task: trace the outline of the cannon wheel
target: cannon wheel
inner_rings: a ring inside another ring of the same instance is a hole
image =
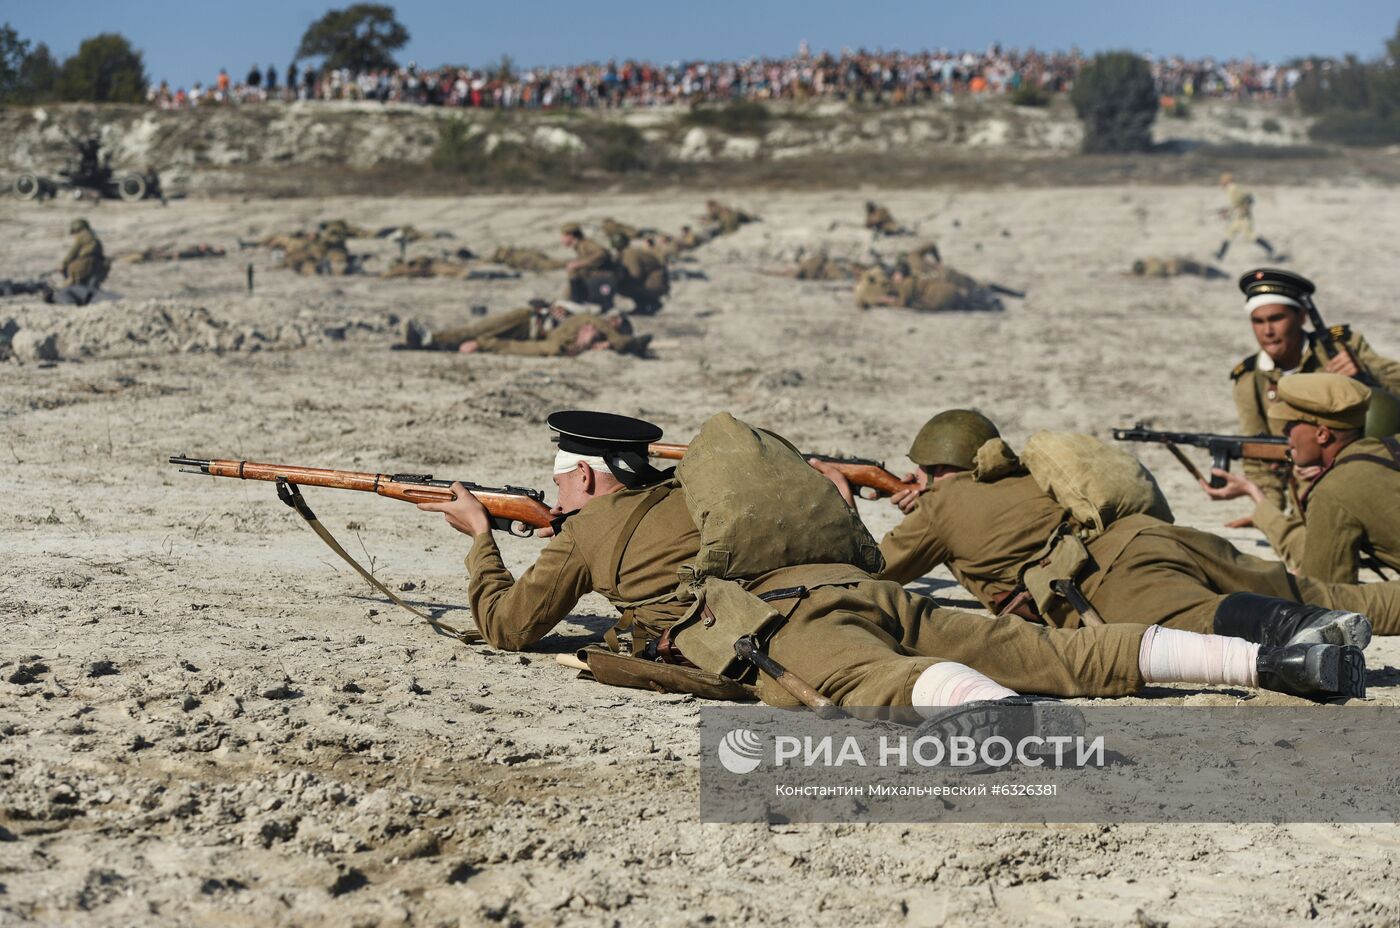
[[[29,172],[18,176],[15,180],[13,186],[13,191],[16,197],[22,200],[33,200],[39,198],[43,191],[43,183],[39,177]]]
[[[126,201],[139,201],[145,197],[147,190],[147,183],[144,177],[134,174],[122,176],[118,186],[118,191],[120,198]]]

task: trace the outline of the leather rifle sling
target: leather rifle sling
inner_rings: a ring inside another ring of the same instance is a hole
[[[405,602],[385,585],[378,580],[350,555],[321,523],[304,499],[297,485],[279,477],[276,482],[279,498],[300,515],[323,542],[373,587],[395,604],[423,620],[437,632],[466,644],[478,643],[485,639],[475,630],[460,630],[439,621]]]

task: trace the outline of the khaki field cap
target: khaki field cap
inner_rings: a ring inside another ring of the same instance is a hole
[[[1368,387],[1349,377],[1330,373],[1308,373],[1284,376],[1279,382],[1277,389],[1278,399],[1268,409],[1268,419],[1283,423],[1299,421],[1339,429],[1361,429],[1365,427],[1371,391]]]
[[[578,237],[582,237],[583,234],[581,226],[577,223],[568,223],[563,226],[561,230],[563,235]]]
[[[977,451],[985,442],[1000,436],[996,426],[982,414],[972,410],[956,409],[942,412],[932,418],[921,428],[908,453],[910,460],[922,467],[951,465],[967,469],[972,469]]]

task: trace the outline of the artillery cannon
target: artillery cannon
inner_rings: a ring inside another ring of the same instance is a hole
[[[110,156],[103,153],[101,139],[96,136],[79,138],[64,130],[77,154],[58,174],[57,180],[31,171],[20,174],[13,183],[13,193],[21,200],[33,200],[56,196],[63,190],[70,190],[76,198],[91,195],[102,198],[137,201],[151,196],[165,202],[158,175],[155,171],[118,174],[111,167]]]

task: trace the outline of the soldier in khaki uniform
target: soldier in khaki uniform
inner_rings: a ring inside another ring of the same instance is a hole
[[[920,276],[930,276],[935,275],[941,271],[943,267],[940,250],[935,242],[926,241],[918,244],[910,251],[899,256],[897,263],[904,264],[909,267],[912,274]]]
[[[846,565],[813,565],[776,571],[749,584],[752,592],[777,604],[787,618],[766,643],[767,653],[831,700],[845,706],[938,705],[919,684],[936,665],[965,664],[995,689],[1063,696],[1129,694],[1149,682],[1162,682],[1152,650],[1158,638],[1171,638],[1188,650],[1231,645],[1229,640],[1124,624],[1074,630],[1037,627],[1014,618],[991,619],[947,609]],[[555,628],[590,590],[606,596],[622,613],[619,630],[632,629],[634,653],[663,634],[688,611],[676,595],[678,570],[696,559],[701,541],[678,484],[649,464],[646,445],[661,438],[661,429],[639,420],[597,413],[568,412],[551,415],[549,423],[559,434],[553,479],[559,491],[555,513],[568,519],[519,579],[505,566],[483,505],[458,483],[453,502],[420,504],[419,509],[443,513],[449,526],[474,538],[466,563],[471,580],[468,593],[478,628],[493,647],[523,650]],[[1326,656],[1335,671],[1345,662],[1350,679],[1365,665],[1358,650],[1328,645],[1259,648],[1251,679],[1287,691],[1331,696],[1304,670]],[[773,705],[793,705],[795,700],[764,675],[756,681],[756,695]],[[1357,695],[1354,685],[1340,690]]]
[[[411,320],[406,323],[404,349],[412,349],[511,354],[519,356],[554,357],[575,356],[589,350],[609,350],[645,356],[650,336],[632,336],[623,319],[584,312],[582,305],[550,304],[542,300],[534,300],[530,306],[492,315],[465,326],[436,332],[421,323]]]
[[[632,240],[642,238],[648,231],[614,219],[610,217],[602,220],[600,224],[600,229],[605,239],[611,241],[620,235]]]
[[[943,265],[935,273],[919,276],[913,275],[907,265],[899,264],[890,278],[895,298],[893,305],[924,312],[961,311],[998,311],[1004,308],[1002,302],[991,289],[980,284],[972,278]]]
[[[1134,261],[1130,272],[1137,277],[1166,278],[1180,276],[1197,276],[1207,279],[1225,279],[1228,275],[1218,268],[1183,257],[1171,258],[1148,257]]]
[[[877,235],[895,235],[906,234],[906,230],[897,223],[888,209],[871,201],[867,201],[865,205],[866,214],[864,224],[866,229],[870,230]]]
[[[498,246],[492,253],[489,259],[492,263],[502,264],[514,270],[525,271],[548,271],[561,269],[566,266],[566,262],[551,257],[541,250],[510,246]]]
[[[467,263],[426,256],[409,259],[407,261],[397,260],[379,276],[386,279],[405,278],[447,278],[464,279],[470,276],[473,268]]]
[[[1311,282],[1287,272],[1260,269],[1246,273],[1239,282],[1246,299],[1245,305],[1260,351],[1245,358],[1230,373],[1242,435],[1282,435],[1281,424],[1269,422],[1268,409],[1277,398],[1277,383],[1285,374],[1327,372],[1354,377],[1360,372],[1356,364],[1343,352],[1328,360],[1321,349],[1317,333],[1305,329],[1306,314],[1300,299],[1303,284],[1311,292]],[[1377,354],[1363,336],[1344,325],[1332,326],[1329,334],[1340,344],[1346,346],[1383,389],[1400,396],[1400,362]],[[1275,465],[1265,462],[1245,461],[1243,470],[1276,508],[1285,509],[1289,504],[1290,469],[1287,464]],[[1298,475],[1305,484],[1311,476],[1305,471]],[[1375,431],[1389,433],[1395,426],[1386,426]]]
[[[801,259],[795,268],[785,271],[770,272],[777,276],[792,277],[799,280],[829,281],[846,282],[856,280],[867,271],[868,267],[840,258],[833,258],[822,252]]]
[[[101,242],[95,235],[86,219],[78,218],[70,224],[69,231],[74,237],[73,243],[63,259],[60,270],[69,286],[81,286],[97,289],[105,281],[109,268]]]
[[[593,302],[610,309],[617,282],[616,266],[611,253],[601,245],[586,238],[578,223],[568,223],[561,230],[561,240],[564,246],[573,250],[577,256],[566,264],[566,283],[564,299],[575,302],[584,303]]]
[[[1239,187],[1230,173],[1221,174],[1220,184],[1228,199],[1228,206],[1219,211],[1220,217],[1229,221],[1225,238],[1215,256],[1217,260],[1223,260],[1233,240],[1243,234],[1246,241],[1252,241],[1260,246],[1270,259],[1274,259],[1274,250],[1271,244],[1261,237],[1256,235],[1252,216],[1253,196]]]
[[[715,200],[709,200],[706,204],[705,218],[718,227],[718,234],[730,234],[738,230],[741,225],[757,221],[758,217],[733,207],[724,205]]]
[[[953,409],[934,417],[921,430],[908,455],[922,469],[917,476],[928,492],[904,491],[892,500],[909,514],[880,542],[886,565],[883,577],[903,583],[921,577],[940,564],[946,564],[964,587],[995,614],[1012,610],[1062,628],[1081,625],[1080,616],[1060,597],[1045,615],[1027,615],[1021,571],[1044,557],[1069,515],[1018,463],[996,479],[977,479],[973,472],[977,450],[999,436],[995,426],[980,413]],[[1114,521],[1105,531],[1084,543],[1089,558],[1072,577],[1105,622],[1159,624],[1179,629],[1255,638],[1236,615],[1221,612],[1230,594],[1251,593],[1272,598],[1273,605],[1248,618],[1254,628],[1265,630],[1303,602],[1369,618],[1377,634],[1400,634],[1400,583],[1358,585],[1324,582],[1290,575],[1282,563],[1245,555],[1218,536],[1138,514]]]
[[[1203,487],[1216,500],[1248,496],[1257,503],[1251,520],[1300,573],[1318,580],[1346,583],[1356,583],[1362,554],[1391,569],[1400,570],[1400,438],[1363,438],[1371,390],[1351,378],[1329,373],[1287,375],[1278,382],[1277,399],[1269,409],[1269,421],[1288,436],[1291,454],[1297,465],[1322,468],[1293,515],[1285,515],[1247,475],[1214,471],[1225,479],[1224,488]]]
[[[665,263],[650,249],[632,245],[629,236],[619,232],[610,239],[616,252],[616,262],[621,270],[616,292],[634,301],[634,312],[646,315],[654,314],[661,309],[662,298],[670,292],[670,279]]]

